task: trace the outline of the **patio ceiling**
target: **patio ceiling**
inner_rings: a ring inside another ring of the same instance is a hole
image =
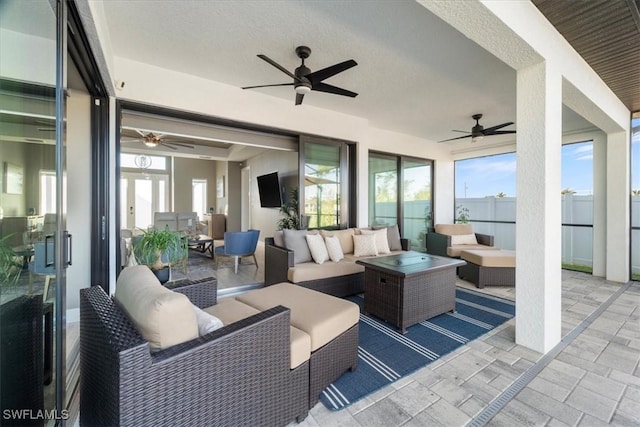
[[[109,31],[114,56],[179,71],[234,86],[240,91],[243,86],[290,82],[290,77],[255,56],[263,53],[292,71],[301,64],[293,49],[300,45],[308,45],[313,52],[305,64],[313,71],[352,58],[358,62],[358,66],[328,79],[327,83],[358,92],[356,99],[316,92],[307,95],[301,108],[312,106],[364,118],[373,126],[433,140],[441,140],[461,136],[452,129],[468,130],[473,126],[472,113],[483,113],[482,125],[489,126],[515,120],[516,72],[414,1],[338,2],[262,1],[216,2],[164,0],[161,8],[153,1],[103,2],[101,6]],[[571,132],[593,128],[591,124],[565,108],[563,130]],[[294,93],[290,86],[252,89],[267,96],[285,99],[294,104]],[[512,135],[491,137],[488,141],[499,143],[513,139]],[[445,143],[455,148],[469,144],[467,139]]]
[[[536,6],[613,91],[630,111],[640,111],[640,0],[601,0],[579,1],[531,0]]]

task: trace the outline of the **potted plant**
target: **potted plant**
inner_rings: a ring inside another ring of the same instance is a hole
[[[282,217],[278,221],[277,225],[279,229],[291,229],[295,230],[300,229],[300,220],[299,209],[298,192],[298,188],[292,188],[289,193],[289,197],[286,203],[281,206],[280,211]]]
[[[143,235],[138,238],[134,238],[133,251],[136,260],[138,264],[147,265],[156,275],[162,284],[169,280],[170,267],[184,261],[187,255],[187,239],[179,233],[171,231],[167,228],[161,230],[151,229],[146,231],[142,229]]]
[[[21,257],[8,245],[7,240],[13,235],[8,235],[0,239],[0,286],[11,286],[16,284],[20,276],[22,269]]]

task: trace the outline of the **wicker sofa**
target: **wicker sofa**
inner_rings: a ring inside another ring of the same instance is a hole
[[[311,261],[296,263],[296,251],[287,247],[282,237],[275,236],[265,238],[265,286],[288,281],[304,287],[338,297],[343,297],[364,292],[364,267],[355,263],[360,257],[355,256],[353,243],[349,244],[350,236],[359,234],[362,229],[351,228],[340,230],[320,230],[321,235],[338,235],[345,258],[337,262],[328,261],[321,264]],[[410,245],[409,239],[400,238],[396,225],[387,229],[390,237],[389,241],[397,241],[396,245],[390,244],[391,252],[378,255],[383,256],[408,250]]]
[[[281,306],[268,309],[191,340],[156,351],[151,351],[150,343],[142,336],[123,309],[99,287],[81,289],[81,328],[80,333],[81,355],[81,401],[80,424],[87,426],[125,425],[148,426],[237,426],[241,425],[270,426],[285,425],[294,420],[301,421],[308,415],[309,362],[304,362],[294,369],[290,369],[290,310]],[[172,290],[188,297],[193,304],[201,308],[216,304],[216,283],[214,278],[181,286]]]

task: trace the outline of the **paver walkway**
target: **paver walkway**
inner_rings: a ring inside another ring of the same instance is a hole
[[[603,425],[640,426],[640,283],[633,282],[603,313],[581,333],[488,422],[488,426],[599,426]],[[511,320],[487,334],[424,368],[340,411],[333,412],[318,403],[300,426],[364,426],[368,427],[419,426],[463,426],[469,424],[495,399],[541,358],[541,354],[515,344],[515,320]],[[563,271],[562,296],[562,332],[563,338],[620,289],[621,285],[582,273]],[[486,287],[487,293],[514,299],[514,288]],[[476,288],[460,280],[458,285]]]

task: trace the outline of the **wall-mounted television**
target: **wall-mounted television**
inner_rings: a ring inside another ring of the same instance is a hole
[[[278,172],[274,172],[257,177],[258,189],[261,207],[275,207],[280,208],[282,205],[282,198],[278,176]]]

